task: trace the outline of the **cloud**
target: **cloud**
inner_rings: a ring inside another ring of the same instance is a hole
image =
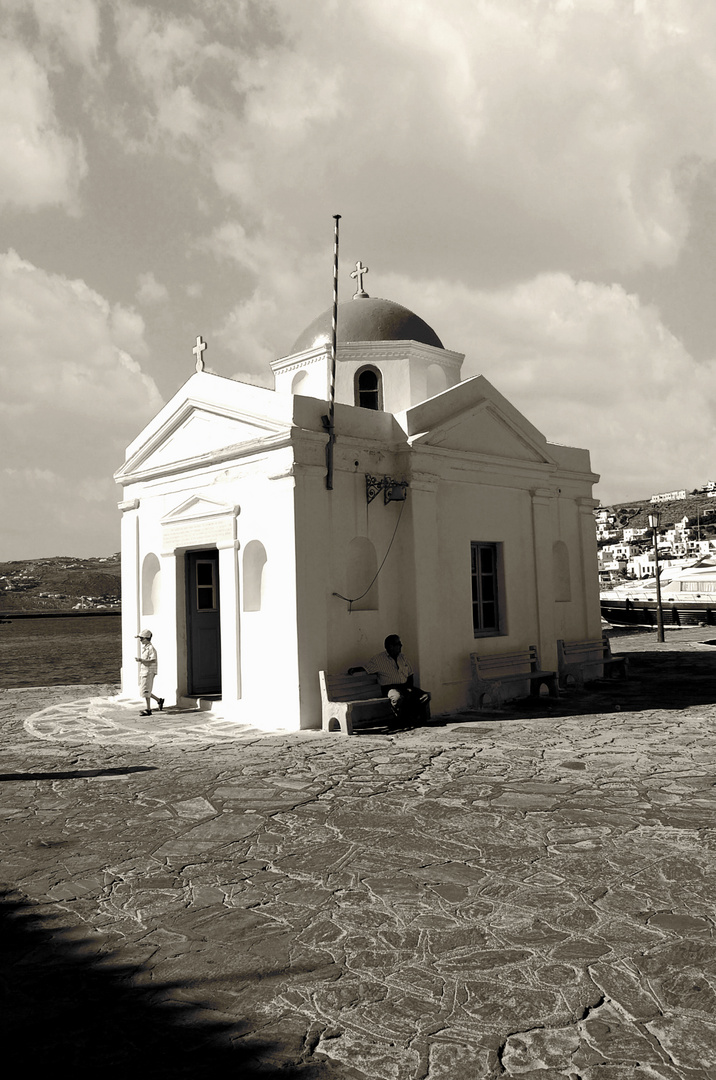
[[[388,280],[390,296],[410,304],[432,325],[447,347],[466,353],[462,377],[483,374],[552,441],[590,449],[593,468],[605,478],[596,493],[604,501],[641,496],[652,491],[688,488],[711,478],[714,469],[710,437],[716,418],[716,388],[713,365],[699,365],[661,321],[659,311],[617,285],[609,286],[574,280],[565,274],[544,274],[516,286],[494,291],[474,290],[454,282],[427,282],[417,288],[415,282],[396,277]]]
[[[544,265],[582,276],[673,263],[688,233],[691,184],[703,157],[716,157],[716,130],[709,120],[716,106],[716,71],[711,58],[716,18],[705,4],[626,6],[620,2],[578,4],[451,0],[441,5],[370,0],[356,7],[306,0],[298,15],[294,2],[275,5],[283,38],[249,56],[235,49],[235,76],[209,126],[196,129],[196,138],[221,190],[254,207],[272,203],[278,220],[303,221],[302,242],[314,227],[316,199],[336,199],[335,208],[361,215],[370,244],[400,244],[399,259],[416,261],[430,245],[438,274],[452,266],[482,284],[523,277]],[[177,83],[179,29],[174,29],[158,66],[173,85]],[[200,73],[192,87],[198,100],[211,98]],[[204,26],[204,51],[211,28]]]
[[[167,287],[157,280],[152,271],[138,274],[138,286],[136,294],[137,301],[141,304],[146,305],[151,305],[156,304],[168,299],[169,295]]]
[[[154,381],[142,371],[138,358],[147,357],[143,322],[137,314],[105,300],[83,282],[48,273],[10,251],[0,256],[0,334],[5,344],[0,365],[2,388],[0,411],[4,472],[0,480],[2,505],[22,508],[21,512],[6,515],[5,539],[12,550],[5,557],[27,557],[57,553],[67,541],[79,555],[118,549],[117,493],[111,475],[122,462],[125,448],[145,422],[161,407],[162,401]],[[82,537],[82,552],[73,538],[79,533]]]
[[[232,307],[215,331],[215,338],[222,347],[237,357],[241,363],[240,374],[264,385],[274,385],[267,365],[280,354],[286,354],[301,330],[318,313],[312,309],[314,295],[325,292],[324,306],[331,303],[331,265],[323,254],[301,253],[289,229],[272,239],[273,223],[265,214],[263,220],[252,233],[236,219],[226,220],[197,245],[200,250],[211,252],[218,260],[230,262],[246,271],[245,298]]]
[[[9,0],[4,0],[6,6],[18,12],[30,6],[35,16],[40,39],[52,47],[56,47],[73,62],[90,71],[95,70],[100,40],[100,16],[95,0],[64,0],[60,3],[55,0],[28,0]]]
[[[45,205],[61,205],[70,210],[76,210],[79,185],[87,171],[83,146],[80,138],[71,138],[61,132],[46,74],[31,54],[16,42],[0,41],[0,204],[8,204],[27,209],[36,209]]]
[[[191,181],[208,216],[226,214],[205,249],[240,268],[238,299],[215,325],[221,342],[241,358],[241,371],[263,369],[268,359],[286,350],[301,328],[330,303],[323,281],[330,275],[331,213],[342,212],[342,250],[348,263],[360,257],[372,267],[369,291],[386,296],[389,271],[417,281],[462,281],[471,289],[494,290],[555,271],[582,282],[674,265],[688,237],[696,182],[716,153],[716,68],[712,61],[716,11],[694,0],[625,5],[621,0],[549,1],[525,5],[521,0],[446,0],[440,6],[420,0],[367,0],[356,6],[320,0],[280,0],[262,5],[204,5],[191,9],[139,5],[120,0],[113,6],[117,65],[137,102],[130,112],[147,150],[167,150],[192,166]]]
[[[205,28],[200,18],[194,17],[178,18],[121,0],[114,7],[117,54],[128,70],[133,87],[146,95],[145,110],[137,115],[145,128],[144,137],[151,146],[159,137],[180,143],[202,143],[208,129],[213,108],[196,98],[192,85],[207,56],[204,44]],[[223,49],[217,44],[209,52],[213,60]]]

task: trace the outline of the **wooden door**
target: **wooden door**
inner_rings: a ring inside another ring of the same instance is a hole
[[[218,551],[214,549],[188,552],[186,556],[187,638],[187,656],[188,670],[187,691],[190,696],[221,696],[221,649],[219,595],[219,570]]]

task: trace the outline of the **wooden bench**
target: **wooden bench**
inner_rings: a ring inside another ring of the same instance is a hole
[[[355,726],[368,726],[391,720],[394,714],[389,699],[381,695],[378,674],[361,671],[351,674],[330,674],[319,670],[319,679],[322,703],[322,730],[332,732],[340,731],[348,735],[352,734]]]
[[[559,693],[557,672],[540,669],[538,652],[536,646],[532,645],[527,649],[511,653],[484,656],[474,653],[470,655],[472,671],[472,688],[473,707],[482,708],[487,698],[496,698],[498,703],[502,700],[501,688],[510,684],[529,683],[530,695],[538,696],[542,685],[547,685],[550,697],[558,697]]]
[[[606,634],[601,637],[597,639],[568,642],[562,639],[557,641],[558,653],[559,685],[563,687],[567,686],[572,679],[579,688],[583,687],[585,682],[600,678],[613,671],[628,678],[628,656],[612,656],[610,643]]]

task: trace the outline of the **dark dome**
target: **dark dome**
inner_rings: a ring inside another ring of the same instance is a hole
[[[410,340],[439,348],[445,348],[434,330],[417,315],[400,304],[384,299],[366,296],[354,298],[338,304],[337,343],[342,344],[364,341],[389,341]],[[332,342],[332,309],[328,309],[311,323],[295,341],[290,354],[302,352]]]

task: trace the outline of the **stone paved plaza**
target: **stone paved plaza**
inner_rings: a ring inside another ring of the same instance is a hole
[[[708,630],[678,630],[661,646],[645,635],[616,639],[613,650],[632,652],[632,677],[527,707],[454,718],[426,729],[343,736],[317,732],[265,735],[206,714],[169,712],[148,718],[110,700],[111,687],[0,691],[4,942],[10,967],[3,986],[3,1012],[13,1039],[34,1047],[35,1062],[74,1061],[86,1068],[152,1066],[153,1075],[215,1075],[393,1080],[554,1080],[705,1080],[716,1075],[716,649],[701,643]]]

